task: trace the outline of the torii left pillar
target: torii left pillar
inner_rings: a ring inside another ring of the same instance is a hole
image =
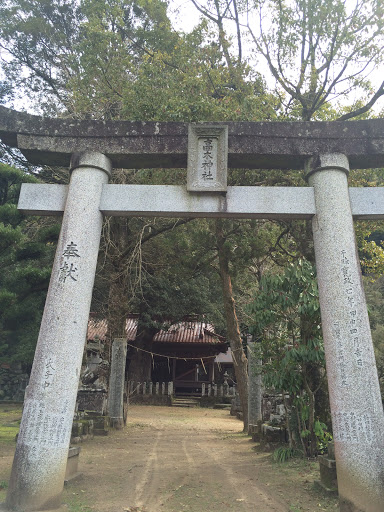
[[[111,171],[111,164],[108,158],[101,153],[85,152],[72,155],[70,170],[71,177],[62,224],[32,370],[24,404],[24,410],[12,470],[6,502],[7,509],[26,512],[59,508],[61,500],[81,365],[85,341],[102,226],[102,215],[99,210],[99,205],[103,184],[108,182]]]

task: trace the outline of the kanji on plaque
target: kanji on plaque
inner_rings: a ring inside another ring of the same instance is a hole
[[[201,176],[205,182],[205,180],[213,180],[214,178],[212,173],[212,169],[216,170],[216,161],[214,161],[213,150],[214,150],[213,139],[211,138],[207,138],[203,140],[203,145],[202,150],[203,148],[201,167]],[[215,159],[217,159],[217,154]]]
[[[198,191],[203,192],[225,192],[227,188],[228,129],[226,126],[220,125],[215,126],[199,125],[190,125],[188,135],[188,155],[187,178],[187,190],[194,192]]]

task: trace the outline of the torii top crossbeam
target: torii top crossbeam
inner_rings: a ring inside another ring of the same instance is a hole
[[[0,106],[0,138],[7,144],[20,150],[31,163],[68,166],[73,153],[79,151],[96,151],[105,154],[116,168],[183,168],[187,166],[188,124],[175,122],[102,121],[92,120],[53,119],[22,113]],[[305,160],[314,155],[328,153],[342,153],[348,157],[350,168],[370,168],[384,166],[384,119],[341,122],[239,122],[217,123],[228,126],[228,168],[266,169],[303,169]]]

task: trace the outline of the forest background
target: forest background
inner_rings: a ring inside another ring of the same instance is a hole
[[[384,0],[210,0],[202,3],[190,0],[190,6],[200,15],[198,23],[188,31],[179,30],[184,21],[174,17],[175,5],[159,0],[2,0],[0,4],[0,35],[1,63],[0,102],[8,106],[24,105],[27,110],[52,117],[80,119],[118,119],[148,121],[342,121],[383,117],[384,84],[382,78]],[[257,340],[266,384],[290,394],[300,438],[295,440],[305,452],[314,453],[317,447],[316,430],[331,428],[327,403],[325,369],[310,222],[303,221],[231,220],[140,218],[105,218],[92,310],[109,321],[109,341],[122,334],[126,313],[140,313],[137,345],[150,351],[153,333],[165,322],[171,323],[193,314],[214,324],[217,332],[226,336],[235,357],[236,378],[247,424],[247,359],[243,349],[245,336],[251,332]],[[69,177],[66,169],[30,166],[19,153],[3,145],[0,149],[0,361],[31,365],[59,229],[57,220],[42,218],[24,218],[16,209],[18,194],[21,182],[66,183]],[[383,224],[357,222],[356,232],[369,305],[380,380],[384,384],[384,279]],[[246,170],[237,168],[229,173],[229,185],[278,186],[306,186],[302,171]],[[114,170],[112,182],[139,184],[186,184],[186,170]],[[354,186],[381,186],[384,178],[383,169],[353,170],[349,183]],[[135,351],[131,370],[139,380],[147,380],[145,353]]]

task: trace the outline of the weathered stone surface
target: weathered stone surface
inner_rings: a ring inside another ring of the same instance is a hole
[[[95,155],[82,154],[77,161],[82,166],[73,170],[49,288],[29,384],[26,394],[23,414],[6,502],[8,508],[15,510],[32,511],[59,506],[64,480],[74,410],[87,327],[102,224],[102,215],[98,208],[103,183],[107,182],[110,169],[109,161],[101,154],[98,160],[98,168],[87,167],[85,163],[95,164]]]
[[[40,215],[60,215],[64,212],[68,191],[68,185],[50,184],[31,184],[23,183],[20,192],[18,208],[25,214]]]
[[[184,186],[113,185],[105,184],[103,190],[99,209],[107,216],[151,216],[156,215],[164,217],[207,217],[310,219],[316,213],[313,187],[228,187],[226,195],[205,195],[188,193]],[[26,214],[39,215],[60,215],[64,210],[68,189],[67,185],[45,184],[25,184],[21,186],[18,208]],[[384,219],[384,187],[356,188],[350,187],[349,190],[353,219],[377,220]]]
[[[98,390],[79,390],[77,394],[77,398],[78,408],[79,411],[91,411],[96,412],[100,415],[106,414],[107,410],[107,394],[106,390]]]
[[[266,424],[261,424],[261,431],[259,439],[260,445],[262,447],[266,450],[271,450],[275,448],[280,444],[288,441],[287,431],[285,427],[281,426],[274,426]]]
[[[241,407],[240,398],[238,394],[237,393],[234,399],[232,399],[231,406],[230,414],[233,416],[236,416],[240,411],[241,413]]]
[[[31,163],[68,166],[73,151],[93,151],[105,153],[112,160],[114,167],[131,168],[187,168],[187,145],[188,123],[131,122],[127,121],[77,121],[70,119],[52,119],[25,114],[0,106],[0,138],[7,144],[14,147],[19,147]],[[217,123],[228,127],[228,168],[268,169],[302,169],[307,158],[315,154],[339,152],[348,155],[351,168],[367,168],[384,166],[384,119],[340,122],[261,122],[257,123],[241,122]]]
[[[68,457],[64,482],[67,484],[72,481],[79,479],[83,475],[78,470],[79,457],[81,448],[77,446],[75,447],[70,447],[68,451]]]
[[[383,509],[384,497],[383,477],[384,473],[384,416],[366,306],[354,233],[347,183],[348,160],[343,154],[321,155],[308,180],[314,188],[317,213],[313,220],[313,231],[319,290],[322,322],[331,408],[340,503],[341,511],[379,512]]]
[[[117,216],[149,216],[158,215],[164,217],[224,217],[247,218],[311,218],[315,212],[313,191],[311,187],[229,187],[225,195],[214,194],[210,195],[187,192],[184,186],[128,185],[104,185],[99,209],[106,215]],[[22,184],[18,207],[23,212],[29,214],[44,215],[59,214],[64,208],[67,186],[60,185]]]
[[[127,350],[127,340],[124,338],[118,338],[113,341],[112,350],[111,366],[108,396],[108,413],[110,417],[112,427],[119,429],[123,428],[124,424],[124,394],[125,374]]]
[[[228,126],[210,125],[206,124],[202,126],[197,124],[190,124],[188,131],[188,154],[187,177],[187,191],[213,192],[225,192],[227,189],[227,172],[228,150]]]

